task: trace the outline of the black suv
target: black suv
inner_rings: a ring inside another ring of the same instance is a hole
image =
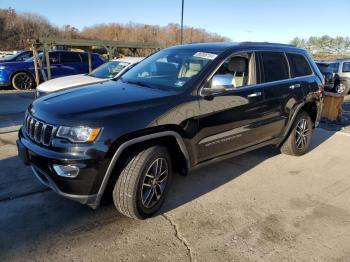
[[[323,80],[321,73],[306,51],[288,45],[261,43],[204,43],[176,46],[162,50],[150,56],[128,71],[120,79],[50,94],[34,101],[29,107],[17,143],[20,157],[31,167],[36,177],[44,184],[63,196],[97,208],[103,195],[111,194],[117,209],[125,215],[137,219],[149,217],[160,208],[168,191],[173,173],[186,174],[194,168],[271,144],[279,147],[284,154],[301,155],[307,152],[314,127],[318,125],[322,108]]]

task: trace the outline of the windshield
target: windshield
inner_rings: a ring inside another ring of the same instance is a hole
[[[113,78],[119,74],[123,69],[129,65],[130,64],[126,62],[116,61],[111,61],[104,64],[103,64],[94,70],[88,75],[90,76],[100,78]]]
[[[15,53],[17,54],[7,55],[6,56],[1,59],[5,61],[11,60],[17,56],[18,54],[19,53]]]
[[[145,86],[154,86],[174,88],[178,89],[185,88],[186,83],[197,76],[206,66],[209,62],[217,57],[217,54],[213,53],[202,52],[198,50],[174,49],[166,49],[156,53],[144,60],[124,74],[121,79],[123,81]]]

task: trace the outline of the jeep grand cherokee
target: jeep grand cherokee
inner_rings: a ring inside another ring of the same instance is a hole
[[[149,217],[161,207],[170,186],[173,173],[186,174],[194,168],[271,144],[280,148],[283,153],[299,156],[306,153],[310,145],[313,129],[319,122],[322,107],[323,81],[322,75],[306,51],[288,45],[261,43],[204,43],[171,47],[153,54],[128,71],[121,79],[50,94],[36,100],[29,106],[17,142],[19,154],[26,164],[30,165],[36,177],[60,195],[97,208],[103,195],[108,193],[112,194],[116,208],[125,215],[137,219]]]

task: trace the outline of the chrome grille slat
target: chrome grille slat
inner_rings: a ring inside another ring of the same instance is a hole
[[[44,143],[44,136],[47,125],[45,124],[44,123],[41,131],[41,142]]]
[[[28,114],[25,119],[24,124],[25,129],[27,134],[31,140],[35,141],[36,143],[46,145],[44,146],[49,146],[51,143],[54,133],[55,132],[57,128],[55,126],[47,124],[41,121],[36,119],[30,115]]]
[[[38,140],[37,135],[39,123],[37,120],[35,123],[34,129],[33,138],[36,142],[40,143],[41,138],[40,136]]]

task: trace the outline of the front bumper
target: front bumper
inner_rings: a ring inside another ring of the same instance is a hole
[[[99,194],[99,190],[106,171],[108,161],[99,158],[97,153],[90,155],[86,154],[82,155],[77,155],[76,153],[58,152],[40,146],[31,141],[21,129],[19,132],[19,139],[17,140],[18,154],[25,164],[30,165],[35,177],[43,184],[62,196],[76,201],[80,203],[88,205],[94,209],[98,207],[102,195]],[[57,174],[53,168],[53,164],[64,165],[78,165],[80,169],[78,176],[75,178],[62,177]]]
[[[42,170],[33,164],[31,164],[31,168],[36,178],[44,185],[50,188],[55,192],[60,195],[64,197],[78,202],[82,204],[86,204],[95,209],[96,208],[98,207],[98,203],[96,203],[97,199],[98,199],[97,194],[91,195],[81,195],[69,194],[62,191],[59,188],[56,184],[52,179],[49,174],[46,173]]]
[[[7,72],[1,69],[0,70],[0,86],[7,86],[11,85],[10,77],[8,73],[7,75]]]
[[[8,86],[12,84],[8,81],[5,81],[1,79],[0,80],[0,86]]]

